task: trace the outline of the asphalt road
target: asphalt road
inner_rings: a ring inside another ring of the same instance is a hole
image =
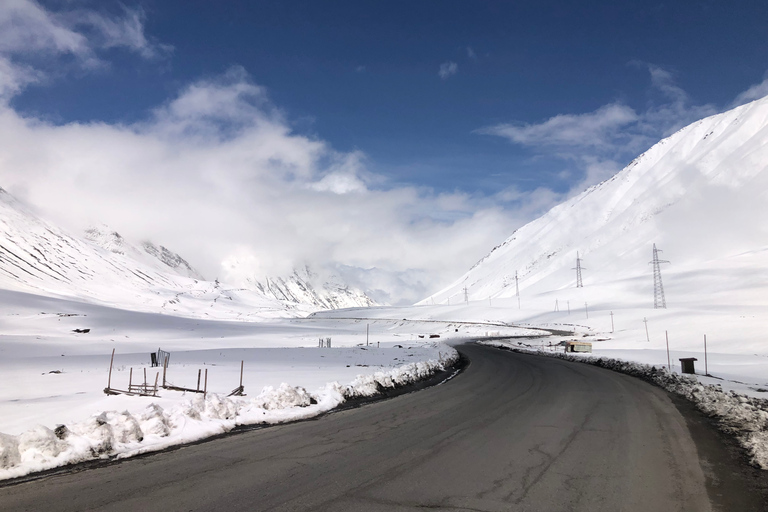
[[[469,345],[458,347],[472,362],[463,373],[442,385],[309,421],[248,432],[103,467],[47,477],[0,488],[0,511],[65,511],[98,510],[119,511],[256,511],[277,510],[377,511],[448,510],[499,511],[651,511],[764,510],[764,497],[732,462],[739,455],[724,446],[702,418],[691,420],[664,391],[636,379],[593,366]]]

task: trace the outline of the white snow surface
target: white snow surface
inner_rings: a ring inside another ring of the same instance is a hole
[[[517,281],[524,305],[527,298],[550,293],[553,307],[558,292],[574,288],[577,252],[582,259],[584,299],[595,305],[620,298],[623,304],[641,308],[653,304],[653,280],[649,278],[653,243],[663,252],[662,273],[668,307],[677,308],[686,303],[703,309],[722,304],[740,315],[757,313],[756,308],[764,308],[768,291],[768,116],[768,97],[693,123],[653,146],[612,178],[553,208],[549,212],[519,229],[453,284],[419,303],[425,305],[464,302],[465,287],[470,301],[515,297]],[[572,307],[583,307],[583,302],[572,301]]]
[[[453,364],[457,352],[432,336],[457,332],[454,324],[384,320],[344,320],[322,316],[255,322],[208,320],[123,310],[78,301],[45,297],[16,291],[0,290],[0,478],[9,478],[94,458],[125,457],[203,438],[230,430],[238,425],[279,423],[312,417],[330,411],[350,398],[374,396],[384,390],[423,379]],[[131,377],[134,385],[144,381],[144,370],[150,384],[162,379],[161,368],[150,368],[150,353],[160,348],[172,354],[166,375],[169,385],[196,389],[199,369],[208,374],[206,399],[196,393],[160,389],[157,397],[106,395],[112,347],[116,352],[110,383],[112,388],[126,390]],[[241,362],[246,397],[225,396],[239,386]],[[488,327],[470,326],[462,334],[478,333]],[[331,348],[318,348],[318,339],[331,339]],[[75,333],[74,329],[91,329],[86,333]]]

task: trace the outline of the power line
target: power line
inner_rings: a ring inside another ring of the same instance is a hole
[[[660,263],[671,263],[666,260],[660,260],[657,253],[664,252],[657,249],[655,242],[653,245],[653,260],[649,263],[653,265],[654,281],[654,309],[666,309],[666,304],[662,280],[660,268]]]
[[[579,254],[577,251],[576,267],[571,270],[576,270],[577,276],[576,283],[576,287],[578,288],[583,287],[582,276],[582,272],[583,268],[581,265],[581,257],[580,259]]]

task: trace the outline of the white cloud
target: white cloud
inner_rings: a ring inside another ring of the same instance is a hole
[[[104,63],[98,56],[98,50],[120,47],[133,51],[146,58],[157,57],[170,51],[170,46],[154,44],[146,39],[143,26],[144,16],[141,10],[124,9],[123,17],[110,17],[88,10],[63,10],[56,12],[47,10],[34,0],[4,0],[0,5],[0,99],[7,99],[21,91],[25,86],[45,79],[46,71],[32,61],[41,56],[72,56],[81,68],[90,69],[102,67]]]
[[[604,105],[591,112],[576,114],[560,114],[538,123],[504,123],[477,129],[477,133],[500,136],[515,144],[528,147],[538,154],[558,157],[577,167],[583,175],[574,182],[571,173],[563,173],[563,179],[572,180],[571,195],[612,176],[629,160],[662,138],[697,120],[717,113],[718,109],[710,104],[696,105],[682,88],[678,86],[670,72],[657,66],[633,61],[633,64],[648,70],[652,91],[658,93],[663,100],[647,105],[645,110],[639,112],[623,103],[615,102]],[[761,84],[740,95],[746,98],[761,91]]]
[[[444,80],[454,75],[458,72],[458,64],[452,61],[448,61],[441,64],[438,72],[439,77]]]
[[[622,128],[638,120],[638,116],[632,108],[615,103],[604,106],[593,112],[584,114],[560,114],[538,124],[501,124],[481,129],[479,133],[501,136],[506,138],[515,143],[530,146],[556,146],[605,147],[614,145]]]
[[[474,48],[468,46],[467,48],[466,46],[466,50],[468,58],[473,59],[471,60],[476,60],[477,58],[476,52],[472,49]]]
[[[388,282],[395,288],[376,292],[393,301],[415,301],[454,278],[518,226],[522,220],[501,208],[502,199],[475,197],[461,193],[443,194],[407,186],[381,189],[382,177],[368,172],[361,152],[339,153],[320,140],[294,133],[261,89],[238,67],[221,76],[200,81],[184,88],[175,99],[156,109],[149,121],[128,126],[99,123],[54,125],[36,118],[24,118],[7,106],[0,107],[0,185],[38,208],[45,216],[76,230],[102,221],[131,239],[150,238],[183,254],[209,278],[240,279],[247,275],[282,274],[307,262],[316,267],[343,268],[362,282],[367,275],[383,286]],[[412,276],[420,276],[409,288],[406,284]]]
[[[738,95],[731,105],[734,107],[768,96],[768,76],[762,82],[753,85]]]

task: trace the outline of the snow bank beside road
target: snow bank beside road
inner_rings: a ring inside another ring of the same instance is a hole
[[[75,424],[58,426],[54,431],[41,425],[16,436],[0,433],[0,479],[14,478],[35,472],[93,459],[124,458],[202,439],[229,431],[239,425],[274,424],[310,418],[332,410],[352,398],[376,396],[384,391],[419,381],[447,369],[458,360],[458,354],[454,349],[446,347],[446,354],[438,360],[420,361],[358,377],[346,386],[334,381],[313,393],[284,383],[277,388],[266,386],[257,397],[226,397],[217,394],[199,395],[166,410],[154,403],[149,405],[139,415],[126,412],[106,411]]]
[[[717,419],[721,430],[734,436],[747,451],[753,464],[764,470],[768,470],[768,400],[741,395],[734,391],[726,392],[718,385],[702,385],[694,375],[672,373],[662,366],[658,367],[634,362],[602,357],[584,356],[522,349],[509,342],[499,341],[485,341],[480,343],[484,345],[516,351],[544,355],[572,361],[591,364],[637,377],[652,383],[670,392],[680,395],[692,402],[703,412],[709,416]]]

